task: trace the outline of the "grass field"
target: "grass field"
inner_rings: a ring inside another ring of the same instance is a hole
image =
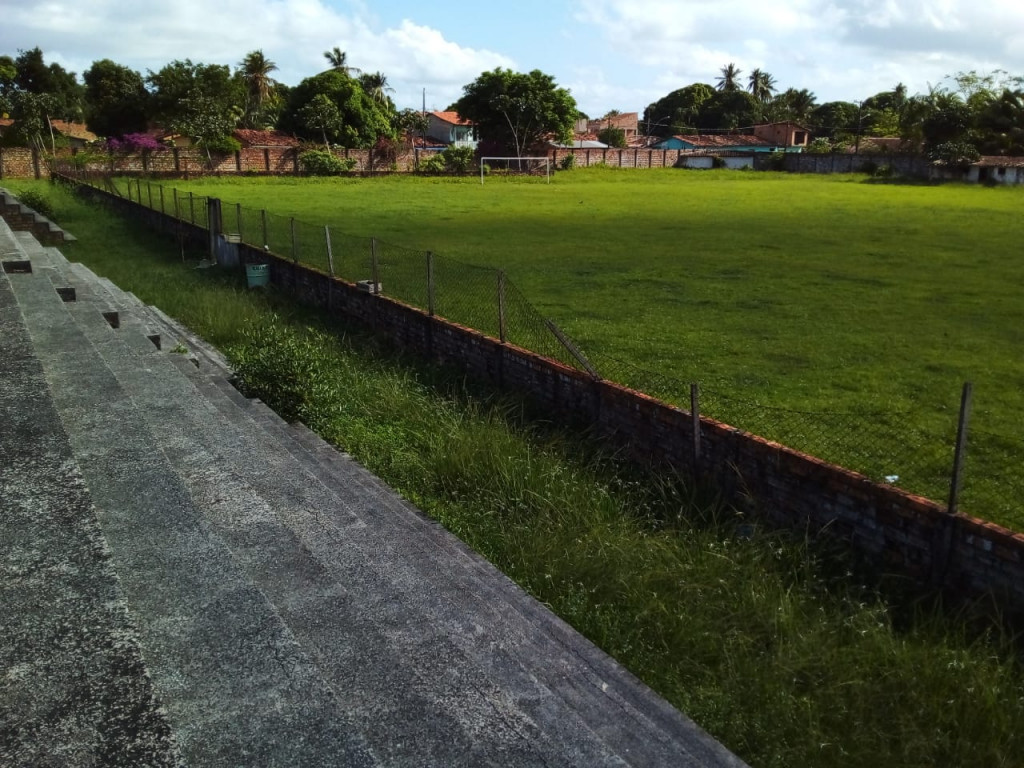
[[[557,175],[552,185],[525,181],[389,177],[370,179],[203,179],[175,186],[349,233],[502,269],[539,310],[567,330],[608,378],[641,386],[662,397],[683,398],[689,381],[699,381],[708,414],[878,477],[898,474],[902,486],[945,501],[961,384],[972,380],[976,392],[963,507],[975,515],[1024,529],[1021,428],[1024,424],[1024,233],[1024,189],[877,184],[862,176],[812,176],[714,171],[583,169]],[[655,385],[632,365],[667,375],[679,384]]]
[[[269,402],[280,396],[282,383],[300,396],[275,405],[306,420],[436,518],[757,768],[916,766],[1017,766],[1024,746],[1024,683],[1019,642],[995,632],[976,634],[955,618],[919,605],[894,608],[844,570],[844,561],[793,535],[761,530],[741,533],[729,511],[706,503],[673,478],[638,477],[571,433],[553,432],[523,419],[522,404],[472,387],[455,375],[389,352],[377,339],[349,326],[329,324],[271,291],[247,291],[237,275],[194,269],[199,253],[181,260],[176,245],[141,226],[53,189],[57,220],[80,238],[63,252],[181,319],[225,350]]]

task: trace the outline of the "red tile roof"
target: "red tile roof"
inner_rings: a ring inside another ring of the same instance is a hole
[[[245,147],[291,147],[298,146],[300,142],[294,137],[281,132],[249,129],[236,129],[232,135]]]
[[[434,111],[429,113],[446,122],[456,125],[464,125],[468,126],[473,125],[473,123],[464,119],[455,111]]]
[[[87,142],[93,142],[99,139],[97,135],[87,129],[84,123],[77,123],[60,120],[51,120],[50,123],[53,129],[61,134],[70,138],[75,138]]]
[[[773,143],[752,135],[738,135],[722,134],[720,135],[677,135],[673,137],[697,147],[704,148],[723,148],[743,146],[774,146]]]
[[[1016,156],[982,156],[971,165],[982,167],[1007,167],[1020,168],[1024,167],[1024,157]]]

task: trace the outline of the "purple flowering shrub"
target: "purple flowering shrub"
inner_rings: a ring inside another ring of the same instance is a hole
[[[106,143],[107,148],[112,152],[125,154],[158,151],[168,149],[165,145],[152,136],[144,133],[131,133],[119,137],[109,138]]]

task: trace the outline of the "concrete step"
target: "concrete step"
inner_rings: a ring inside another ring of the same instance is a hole
[[[490,680],[500,680],[502,692],[509,693],[533,723],[560,723],[562,742],[580,744],[580,729],[589,730],[586,739],[603,732],[616,756],[630,754],[641,764],[671,763],[687,749],[708,758],[721,748],[671,707],[474,552],[348,457],[343,456],[301,425],[287,426],[261,403],[248,402],[221,380],[218,387],[224,390],[220,407],[224,413],[239,406],[339,498],[340,514],[354,515],[366,525],[361,537],[377,544],[377,559],[414,570],[410,583],[429,585],[431,592],[447,600],[469,624],[449,627],[447,639]],[[201,385],[202,373],[183,368],[211,402],[219,402],[210,385]],[[434,607],[435,617],[423,616],[423,622],[445,623],[445,609]],[[327,520],[339,512],[328,509],[320,517]],[[290,434],[299,445],[286,442]],[[481,651],[481,639],[490,644]]]
[[[315,663],[309,674],[314,681],[325,678],[336,705],[363,737],[372,756],[389,765],[742,765],[707,735],[476,555],[352,460],[336,452],[300,425],[287,425],[263,405],[249,401],[227,385],[223,366],[195,364],[157,348],[144,337],[153,315],[51,254],[38,258],[43,275],[55,287],[75,287],[78,300],[60,307],[120,389],[129,395],[138,423],[164,461],[163,471],[182,488],[207,539],[227,548],[244,575],[270,600],[289,637],[303,646],[295,654]],[[112,305],[119,307],[117,329],[103,316]]]
[[[461,648],[451,637],[474,636],[473,626],[457,596],[434,594],[435,588],[423,582],[424,574],[393,554],[395,548],[364,520],[332,512],[340,502],[285,451],[247,424],[236,426],[189,391],[160,362],[174,364],[168,356],[155,355],[146,363],[160,384],[157,391],[127,359],[119,364],[113,345],[99,340],[102,335],[117,336],[93,319],[93,342],[146,414],[155,438],[166,447],[171,462],[249,575],[272,600],[294,634],[339,692],[339,701],[385,763],[398,764],[476,765],[485,764],[543,765],[552,755],[563,754],[566,743],[592,766],[617,764],[612,753],[539,683],[532,681],[532,693],[558,711],[554,727],[541,728],[523,713],[497,680],[482,672],[474,648]],[[189,402],[188,411],[171,408],[177,402]]]
[[[70,315],[68,305],[79,315],[90,309],[63,303],[44,274],[19,274],[11,282],[63,422],[97,508],[99,520],[139,632],[143,654],[150,663],[157,695],[165,706],[184,759],[196,765],[279,764],[284,765],[369,765],[375,762],[337,705],[334,691],[326,685],[267,600],[239,570],[228,547],[205,522],[136,407]],[[95,320],[114,332],[97,311]]]
[[[0,272],[0,458],[0,667],[0,764],[12,766],[45,765],[175,766],[180,760],[167,718],[155,696],[124,596],[118,583],[90,495],[49,394],[49,389],[6,275]]]

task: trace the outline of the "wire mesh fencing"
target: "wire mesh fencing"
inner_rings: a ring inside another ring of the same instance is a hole
[[[236,204],[222,202],[220,228],[247,244],[352,283],[365,282],[372,291],[607,380],[641,391],[685,410],[690,410],[690,380],[646,369],[605,354],[588,354],[540,313],[503,271],[469,264],[434,253],[404,247]],[[857,471],[876,481],[944,502],[948,499],[957,431],[955,416],[938,420],[932,414],[865,407],[854,412],[803,410],[777,407],[715,386],[701,385],[699,409],[701,414],[815,457]],[[976,428],[972,434],[964,470],[961,509],[980,517],[1024,524],[1019,500],[1024,497],[1024,475],[1021,471],[1024,440]],[[208,198],[134,179],[107,178],[86,181],[204,228],[210,228]]]

